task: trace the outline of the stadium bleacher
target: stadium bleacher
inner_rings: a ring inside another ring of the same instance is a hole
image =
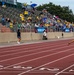
[[[36,10],[36,8],[29,7],[31,6],[29,5],[24,6],[24,8],[23,8],[21,3],[17,2],[15,6],[15,4],[5,3],[6,7],[2,7],[2,2],[0,2],[0,22],[2,25],[2,18],[5,18],[4,24],[2,28],[0,25],[1,29],[0,27],[1,30],[0,31],[5,32],[16,32],[18,27],[18,23],[22,24],[21,25],[20,27],[21,31],[27,32],[34,31],[35,25],[36,24],[37,24],[41,27],[42,26],[43,28],[43,26],[47,28],[49,32],[50,31],[54,31],[52,32],[59,31],[66,31],[62,28],[68,27],[70,30],[70,31],[74,31],[73,28],[74,30],[74,28],[73,24],[70,23],[66,21],[61,20],[63,19],[58,18],[58,16],[52,15],[49,13],[48,13],[46,9],[44,9],[41,11]],[[8,17],[10,20],[10,22],[7,21]],[[10,27],[10,24],[13,23],[12,25],[14,25]]]

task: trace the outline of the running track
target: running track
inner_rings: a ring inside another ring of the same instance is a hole
[[[74,44],[72,44],[68,46],[67,43],[71,40],[59,40],[59,41],[43,42],[39,43],[25,44],[12,46],[4,47],[0,47],[0,75],[74,75]]]

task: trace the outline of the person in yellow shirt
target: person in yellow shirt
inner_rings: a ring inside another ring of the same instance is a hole
[[[13,32],[13,24],[14,23],[10,22],[10,28]]]

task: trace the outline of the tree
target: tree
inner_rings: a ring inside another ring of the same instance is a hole
[[[37,10],[42,11],[44,9],[46,9],[50,14],[54,15],[54,14],[58,16],[62,19],[66,20],[70,22],[74,22],[74,15],[71,9],[69,9],[69,6],[65,6],[61,7],[60,5],[56,5],[51,2],[50,3],[41,5],[37,7]]]

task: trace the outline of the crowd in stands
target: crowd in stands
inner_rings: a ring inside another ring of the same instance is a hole
[[[1,16],[0,21],[2,24],[3,25],[10,28],[14,33],[17,29],[22,29],[20,30],[25,32],[28,31],[35,31],[35,29],[37,29],[39,27],[46,27],[48,32],[64,32],[66,28],[67,29],[68,29],[72,32],[74,32],[74,23],[71,23],[65,20],[63,20],[60,18],[58,17],[60,16],[52,15],[49,13],[48,12],[46,9],[44,9],[41,11],[37,11],[36,7],[31,7],[30,5],[26,5],[22,8],[23,12],[19,14],[20,20],[21,21],[13,20],[15,19],[11,19],[8,17],[4,17],[4,15]]]

